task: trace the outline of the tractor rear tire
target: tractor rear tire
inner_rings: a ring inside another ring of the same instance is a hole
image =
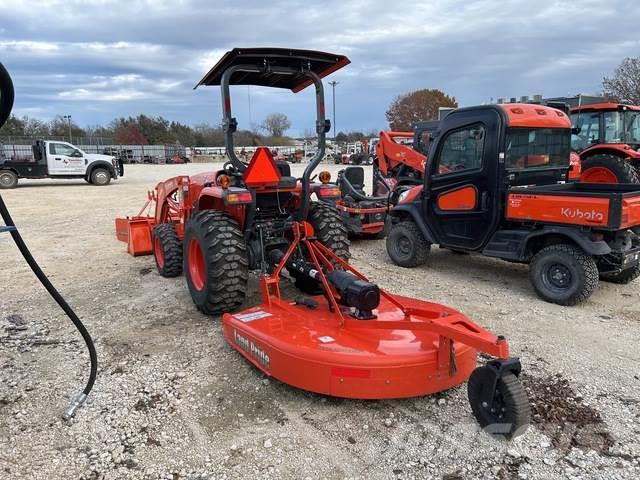
[[[530,422],[530,404],[526,393],[518,378],[512,373],[505,373],[497,379],[495,392],[492,403],[480,400],[485,386],[486,377],[482,374],[481,369],[489,367],[479,367],[474,370],[469,378],[467,386],[470,405],[474,416],[481,427],[494,436],[502,436],[508,440],[525,432]]]
[[[16,173],[10,170],[4,170],[0,172],[0,189],[12,189],[16,187],[18,183],[18,177]]]
[[[576,246],[565,244],[554,244],[541,249],[533,258],[529,266],[529,274],[530,280],[537,294],[546,301],[567,306],[576,305],[589,297],[598,285],[599,274],[595,260]]]
[[[182,243],[176,232],[175,225],[171,223],[165,223],[155,226],[152,235],[154,256],[157,268],[160,275],[166,278],[177,277],[182,273],[183,259],[183,252]]]
[[[598,183],[627,183],[640,184],[640,176],[634,166],[628,161],[615,155],[607,154],[598,154],[590,156],[583,160],[581,168],[581,182]]]
[[[395,264],[404,267],[415,267],[425,263],[430,252],[431,244],[426,240],[413,221],[406,220],[392,226],[387,236],[386,245],[388,255]]]
[[[627,284],[634,280],[640,276],[640,264],[633,267],[623,270],[618,273],[606,273],[600,274],[600,279],[609,282],[619,284]]]
[[[198,310],[208,315],[231,312],[241,305],[245,299],[248,280],[248,254],[246,244],[238,222],[227,213],[213,210],[206,210],[194,214],[187,223],[184,240],[184,270],[189,291]]]
[[[350,256],[350,243],[348,230],[341,215],[336,208],[331,205],[320,202],[313,202],[310,206],[308,217],[309,223],[313,226],[316,238],[339,257],[347,263]]]
[[[95,168],[91,173],[90,177],[92,185],[103,186],[108,185],[111,181],[111,175],[109,171],[103,168]]]

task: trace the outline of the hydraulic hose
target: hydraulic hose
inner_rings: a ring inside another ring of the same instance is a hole
[[[86,401],[87,397],[92,389],[97,375],[97,356],[95,346],[91,337],[86,328],[73,310],[52,284],[34,259],[16,227],[4,202],[0,194],[0,214],[12,237],[16,245],[29,266],[38,279],[50,295],[58,304],[73,323],[83,338],[89,352],[91,366],[89,378],[83,391],[77,396],[73,400],[63,413],[63,418],[68,421],[75,415],[75,411]]]

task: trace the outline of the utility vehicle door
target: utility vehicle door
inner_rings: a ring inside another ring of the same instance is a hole
[[[48,142],[47,162],[49,174],[53,176],[58,175],[83,175],[85,172],[85,161],[84,154],[78,149],[72,145],[65,142]]]
[[[493,234],[499,223],[499,209],[498,179],[503,160],[503,154],[499,165],[499,148],[503,122],[500,112],[492,108],[482,107],[456,110],[443,120],[439,132],[431,143],[427,165],[428,174],[425,178],[423,213],[431,231],[435,234],[437,242],[445,246],[468,250],[480,250]]]

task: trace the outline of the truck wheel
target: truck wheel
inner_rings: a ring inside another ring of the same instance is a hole
[[[184,240],[184,271],[191,297],[198,310],[209,315],[232,311],[242,304],[246,296],[248,277],[248,262],[247,247],[238,223],[226,213],[213,210],[206,210],[194,214],[187,223]]]
[[[529,268],[529,274],[530,280],[537,294],[546,301],[562,305],[576,305],[590,296],[598,284],[598,271],[596,263],[592,257],[586,254],[580,249],[572,245],[562,244],[557,244],[543,248],[532,259]]]
[[[481,370],[489,367],[478,367],[472,373],[467,383],[469,401],[474,415],[480,426],[492,435],[503,436],[508,440],[525,432],[530,422],[530,406],[527,395],[518,378],[512,373],[505,373],[497,379],[494,395],[491,402],[482,399],[486,387],[484,383],[486,379]]]
[[[97,168],[92,171],[90,178],[92,184],[100,186],[108,185],[111,180],[111,175],[109,171],[103,168]]]
[[[409,220],[393,225],[387,237],[386,244],[387,251],[389,256],[394,263],[403,267],[414,267],[423,264],[426,260],[430,252],[431,244],[426,241],[414,222]]]
[[[170,223],[164,223],[156,226],[153,230],[153,246],[154,256],[157,268],[160,275],[167,278],[179,276],[182,272],[183,254],[182,243],[176,232],[175,225]]]
[[[637,171],[631,163],[619,157],[609,154],[599,154],[590,156],[583,161],[582,165],[580,181],[587,183],[629,183],[640,184],[640,177]]]
[[[339,211],[329,204],[318,202],[313,202],[310,206],[308,217],[308,221],[313,226],[315,234],[318,240],[343,260],[348,262],[350,255],[350,242],[348,238],[348,230]]]
[[[6,170],[4,171],[0,171],[0,189],[11,189],[16,187],[18,182],[18,176],[12,171]]]
[[[640,264],[633,267],[623,270],[618,273],[606,273],[600,274],[600,279],[604,281],[620,284],[627,284],[634,280],[640,276]]]

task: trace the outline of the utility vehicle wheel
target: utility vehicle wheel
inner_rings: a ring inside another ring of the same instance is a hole
[[[4,170],[6,171],[0,171],[0,189],[11,189],[16,187],[18,182],[18,176],[12,171]]]
[[[308,221],[313,227],[318,240],[343,260],[348,261],[350,257],[350,242],[348,236],[348,230],[344,222],[342,217],[336,208],[328,204],[320,202],[313,202],[310,206],[308,217]]]
[[[629,183],[640,184],[640,177],[637,170],[627,161],[622,158],[608,154],[598,154],[586,158],[582,163],[580,181],[588,183]]]
[[[634,280],[640,276],[640,264],[635,266],[624,270],[618,273],[606,273],[600,274],[600,279],[608,282],[620,284],[627,284]]]
[[[391,227],[387,236],[386,245],[387,251],[389,256],[394,263],[403,267],[414,267],[423,264],[426,260],[430,251],[431,244],[426,241],[414,222],[410,221],[403,221]]]
[[[184,251],[184,271],[190,293],[197,308],[204,313],[209,315],[232,311],[244,302],[248,280],[248,258],[246,245],[238,223],[226,213],[213,210],[206,210],[194,214],[187,223],[183,245]]]
[[[164,223],[156,226],[153,230],[153,246],[154,256],[157,268],[160,275],[167,278],[179,276],[182,272],[183,256],[183,252],[182,243],[177,234],[175,229],[175,225],[170,223]]]
[[[596,263],[592,257],[586,254],[580,249],[572,245],[558,244],[543,248],[532,259],[529,268],[529,274],[530,280],[537,294],[546,301],[562,305],[574,305],[584,300],[590,296],[598,284],[598,271]]]
[[[111,176],[110,172],[105,169],[101,168],[96,168],[91,174],[90,178],[92,184],[100,186],[108,185],[111,180]]]
[[[493,395],[487,398],[486,385],[487,376],[482,370],[490,367],[483,366],[475,369],[468,380],[468,397],[473,414],[480,426],[492,435],[504,437],[508,440],[524,433],[530,422],[530,405],[527,395],[518,378],[512,373],[504,373],[497,381]]]

